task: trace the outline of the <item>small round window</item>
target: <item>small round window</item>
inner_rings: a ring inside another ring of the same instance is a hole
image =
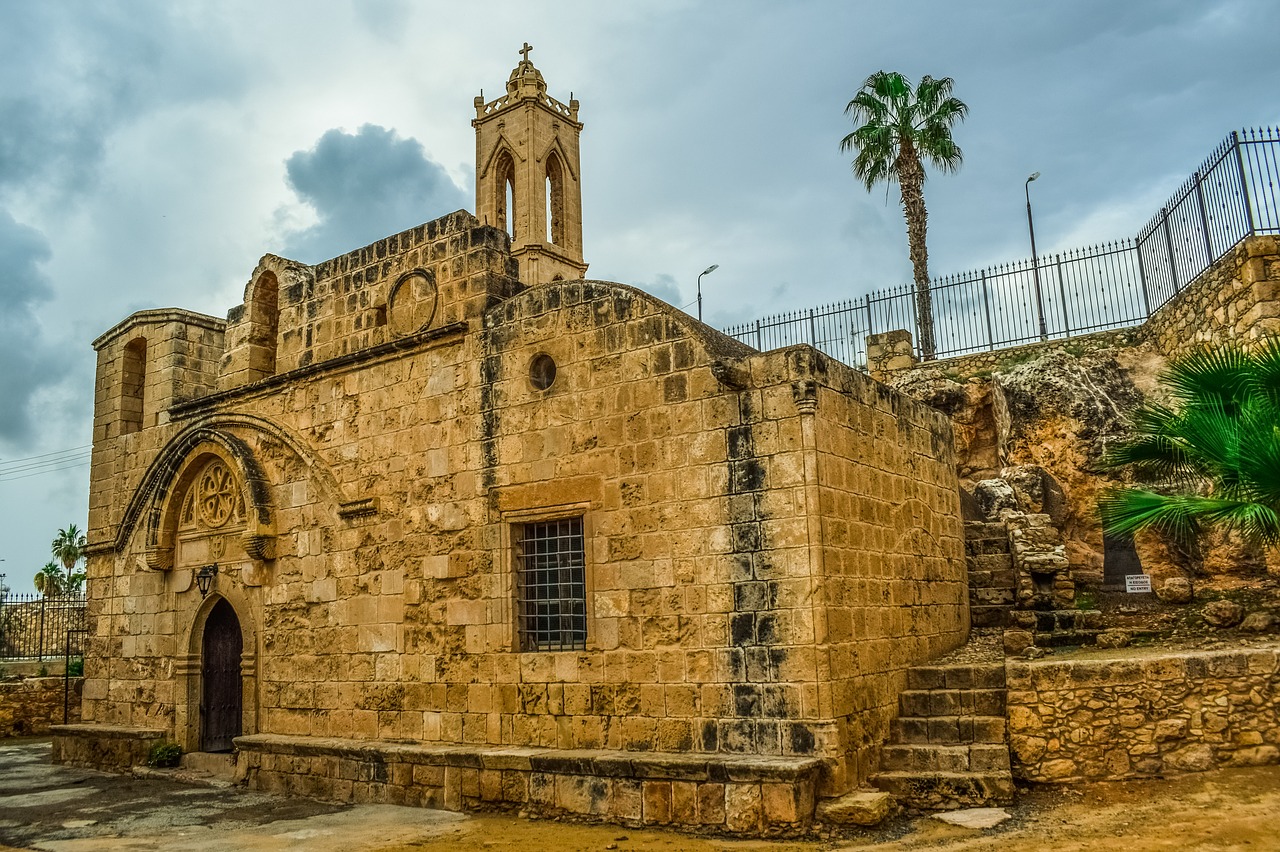
[[[548,389],[555,381],[557,370],[555,361],[548,355],[544,353],[540,353],[533,358],[530,365],[530,379],[535,388],[542,390]]]

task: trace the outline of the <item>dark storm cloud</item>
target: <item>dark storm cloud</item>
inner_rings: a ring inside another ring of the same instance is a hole
[[[289,239],[285,253],[299,260],[313,264],[469,205],[469,199],[440,164],[431,159],[417,139],[401,137],[393,130],[366,123],[354,135],[335,129],[327,131],[311,150],[295,152],[286,162],[288,183],[301,198],[313,207],[320,222]]]
[[[7,4],[0,13],[0,105],[0,188],[39,186],[40,191],[63,195],[83,194],[92,188],[96,170],[111,133],[145,113],[166,108],[178,100],[189,106],[234,94],[246,84],[248,66],[235,44],[210,38],[204,28],[218,23],[218,13],[205,10],[181,10],[163,3],[116,7],[109,4],[69,3]]]
[[[65,373],[67,360],[64,354],[46,342],[34,310],[37,305],[50,299],[53,292],[39,266],[50,257],[50,248],[43,235],[36,230],[16,222],[8,212],[0,209],[0,401],[0,438],[22,446],[32,436],[33,428],[30,405],[33,396],[40,388],[58,382]]]

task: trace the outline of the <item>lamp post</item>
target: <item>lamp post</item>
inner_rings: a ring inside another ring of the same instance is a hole
[[[1038,261],[1034,233],[1032,210],[1029,194],[1029,184],[1040,176],[1040,172],[1035,172],[1027,178],[1024,188],[1026,194],[1028,223],[1032,253],[1034,279],[1039,335],[1041,340],[1047,340],[1047,329],[1044,317],[1041,287],[1038,266]]]
[[[698,317],[700,323],[702,320],[702,299],[700,286],[701,278],[706,275],[713,272],[718,268],[718,264],[713,264],[697,276],[697,295]]]

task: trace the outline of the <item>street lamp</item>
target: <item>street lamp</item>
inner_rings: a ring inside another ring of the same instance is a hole
[[[698,317],[700,323],[702,320],[702,299],[700,286],[701,278],[706,275],[713,272],[718,268],[718,264],[712,264],[698,276],[697,283],[697,295]]]
[[[1033,267],[1039,335],[1041,340],[1047,340],[1047,330],[1044,316],[1040,281],[1032,215],[1032,209],[1029,194],[1029,184],[1041,175],[1038,171],[1028,177],[1024,185],[1027,204],[1027,213],[1032,253]]]

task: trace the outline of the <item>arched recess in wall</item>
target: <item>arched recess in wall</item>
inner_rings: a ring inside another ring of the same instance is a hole
[[[494,201],[498,227],[508,232],[513,239],[516,235],[515,226],[515,162],[509,150],[503,150],[495,160],[493,186],[496,193]]]
[[[257,443],[265,439],[282,447],[305,465],[308,478],[319,489],[318,495],[337,507],[348,502],[335,476],[323,459],[300,438],[278,424],[249,415],[222,414],[194,423],[173,438],[149,465],[125,510],[115,536],[115,550],[123,553],[135,531],[141,526],[151,568],[167,568],[171,563],[161,544],[162,514],[171,493],[180,489],[180,480],[194,454],[212,446],[222,447],[220,453],[242,478],[246,512],[246,536],[270,536],[274,531],[274,515],[270,503],[270,483],[245,439],[233,433],[258,434]],[[264,539],[247,542],[253,548],[270,544]]]
[[[122,434],[137,432],[143,427],[146,369],[147,340],[143,337],[137,337],[125,345],[122,355],[120,390],[120,430]]]
[[[547,158],[546,177],[547,211],[547,238],[550,243],[563,246],[566,240],[564,219],[565,205],[564,168],[558,155],[553,150]]]
[[[279,282],[274,273],[266,270],[255,281],[251,291],[249,307],[249,369],[263,378],[275,374],[279,325]]]

